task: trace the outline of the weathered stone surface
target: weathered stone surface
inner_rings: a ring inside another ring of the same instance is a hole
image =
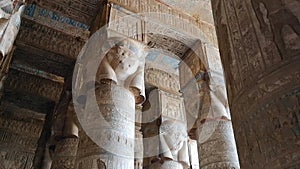
[[[143,134],[141,130],[142,126],[141,127],[142,119],[142,107],[141,105],[137,105],[136,107],[135,118],[135,137],[134,150],[135,148],[134,155],[135,158],[134,163],[134,169],[143,169],[143,150],[144,152],[143,143]]]
[[[75,167],[77,151],[79,140],[79,138],[75,138],[65,138],[56,142],[55,147],[55,151],[53,155],[52,164],[51,169],[74,169]]]
[[[212,3],[219,41],[221,56],[225,71],[230,105],[232,116],[242,168],[290,168],[299,165],[299,155],[300,149],[298,135],[299,121],[297,118],[297,110],[299,106],[298,97],[298,90],[300,86],[299,71],[299,66],[300,46],[299,42],[300,36],[299,11],[300,3],[295,1],[287,1],[237,0],[233,1],[213,0]]]
[[[35,47],[50,51],[54,53],[69,57],[75,59],[83,47],[85,41],[79,38],[74,37],[70,35],[65,32],[60,32],[49,26],[40,24],[34,21],[29,19],[23,18],[21,28],[16,40],[17,44],[20,43],[24,43],[28,45],[31,45]]]
[[[147,83],[149,85],[154,86],[162,90],[172,93],[179,93],[180,88],[179,85],[179,80],[178,75],[169,73],[161,70],[159,69],[152,68],[150,67],[151,68],[146,68],[145,73],[145,83]]]
[[[12,3],[10,3],[6,1],[7,5],[2,4],[1,7],[1,14],[0,19],[1,17],[0,30],[0,37],[1,35],[0,48],[1,58],[0,63],[1,67],[6,58],[6,54],[7,55],[12,51],[14,42],[19,31],[20,26],[21,22],[21,16],[26,6],[22,3],[18,2],[16,4]],[[5,6],[6,9],[2,8]],[[4,3],[6,2],[1,2]]]
[[[79,144],[79,157],[77,162],[78,164],[77,168],[89,166],[92,169],[97,160],[102,160],[108,169],[130,168],[134,168],[134,154],[135,122],[135,101],[134,96],[128,89],[112,84],[102,84],[96,87],[97,99],[96,105],[91,104],[94,102],[87,100],[87,104],[83,114],[77,114],[80,122],[84,130],[90,138],[86,136],[80,136],[81,140],[85,144]],[[99,106],[99,108],[95,107]]]
[[[199,152],[200,163],[200,167],[205,169],[218,168],[240,168],[237,153],[232,126],[231,121],[213,120],[211,121],[207,120],[204,124],[198,121],[197,126],[197,136]]]
[[[171,7],[181,11],[185,12],[190,15],[191,15],[197,19],[198,20],[202,21],[207,22],[213,25],[213,16],[211,6],[211,1],[209,0],[191,0],[187,2],[188,1],[176,0],[161,0],[159,1]]]
[[[8,75],[8,77],[6,81],[5,82],[5,89],[7,90],[11,90],[15,91],[28,93],[33,94],[37,96],[42,97],[49,99],[53,101],[57,101],[58,102],[60,94],[62,90],[63,84],[51,81],[46,79],[40,78],[38,76],[30,75],[26,73],[23,73],[19,71],[11,70]]]
[[[59,31],[61,31],[76,37],[79,37],[83,39],[87,39],[88,38],[90,34],[89,30],[89,26],[60,14],[50,10],[41,7],[36,5],[37,4],[28,4],[26,7],[23,17],[28,19],[33,20],[38,23],[44,25],[46,25],[55,29]]]
[[[199,31],[198,33],[199,30],[193,28],[198,27],[202,31],[200,34],[203,33],[207,37],[207,41],[215,45],[217,45],[217,41],[215,33],[215,30],[213,25],[195,18],[181,11],[174,9],[167,5],[155,0],[149,0],[141,1],[135,0],[131,1],[123,0],[110,0],[109,2],[120,5],[120,6],[125,8],[133,12],[142,13],[146,13],[151,12],[150,17],[154,12],[157,16],[152,18],[148,17],[161,25],[168,25],[172,27],[176,30],[178,30],[177,33],[180,32],[185,32],[189,35],[193,37],[195,36],[199,36]],[[174,16],[174,18],[170,19],[170,16]],[[163,14],[169,14],[169,17],[165,15]],[[190,26],[188,25],[193,25],[196,27]]]
[[[195,129],[189,132],[196,132],[196,139],[198,141],[200,168],[228,168],[232,167],[236,168],[240,168],[233,132],[231,126],[230,115],[228,105],[225,85],[220,57],[218,51],[214,46],[200,42],[198,42],[186,55],[183,62],[180,63],[180,80],[182,88],[181,90],[185,99],[188,122],[188,126]],[[189,135],[195,135],[192,133]]]
[[[250,115],[248,111],[248,116],[244,118],[237,117],[241,120],[239,123],[233,122],[240,127],[235,130],[237,134],[236,137],[241,163],[248,168],[255,166],[270,168],[292,168],[295,166],[299,166],[299,141],[300,129],[298,120],[299,114],[299,109],[300,93],[298,88],[296,90],[280,95],[271,100],[259,105],[262,107],[252,110]],[[261,160],[264,162],[259,162]]]
[[[40,6],[50,10],[52,10],[56,12],[66,16],[74,19],[75,20],[82,22],[89,25],[91,24],[98,9],[98,5],[100,5],[102,1],[98,0],[90,0],[92,1],[86,0],[82,1],[78,0],[68,0],[64,1],[54,0],[55,1],[49,0],[28,0],[29,2],[27,3],[35,3]]]
[[[5,169],[10,168],[20,168],[31,169],[33,166],[33,160],[39,137],[41,133],[44,121],[44,116],[32,111],[27,109],[23,109],[12,104],[6,102],[2,102],[0,110],[0,144],[1,162]]]
[[[50,73],[57,76],[64,77],[72,70],[75,60],[73,59],[68,58],[64,56],[52,53],[48,51],[40,49],[41,48],[36,48],[30,45],[20,44],[19,43],[13,55],[12,67],[19,67],[20,69],[23,67],[28,67],[31,69],[36,70],[36,72],[41,72],[41,71]]]

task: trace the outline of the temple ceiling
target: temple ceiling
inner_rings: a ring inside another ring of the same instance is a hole
[[[211,23],[213,23],[213,17],[211,4],[211,0],[156,0],[171,7],[172,7],[189,14],[190,15],[200,20],[205,21]]]
[[[77,57],[84,44],[90,36],[96,19],[104,10],[103,0],[74,0],[70,1],[50,0],[30,0],[23,16],[19,34],[16,40],[16,47],[11,68],[12,70],[8,77],[12,83],[5,83],[6,92],[5,92],[8,102],[17,99],[12,95],[19,96],[24,95],[27,99],[20,100],[19,106],[28,104],[28,100],[39,100],[36,111],[40,111],[39,107],[43,107],[47,103],[53,103],[58,102],[65,78],[69,76],[73,69]],[[137,5],[132,7],[121,0],[115,0],[117,4],[113,6],[114,2],[110,2],[110,8],[107,22],[113,23],[108,27],[114,31],[147,44],[152,51],[148,54],[147,61],[148,65],[172,74],[178,75],[178,64],[182,58],[197,41],[201,35],[193,29],[193,25],[197,25],[196,19],[178,11],[173,11],[174,18],[167,18],[163,15],[149,16],[140,15],[123,20],[122,18],[127,15],[134,14],[136,10],[140,11],[149,9],[140,9],[137,7],[144,7]],[[147,6],[160,7],[162,11],[166,11],[172,5],[176,7],[177,2],[162,2],[168,5],[166,5],[154,0]],[[131,29],[133,34],[139,33],[139,35],[132,37],[126,34]],[[47,112],[54,107],[49,107],[42,112]],[[135,29],[129,28],[130,25],[136,25]],[[129,6],[128,10],[122,7],[122,6]],[[11,94],[12,91],[16,91],[16,94]],[[137,4],[142,2],[136,1]]]

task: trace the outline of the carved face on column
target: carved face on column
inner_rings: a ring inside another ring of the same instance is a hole
[[[127,79],[136,72],[140,64],[139,65],[139,60],[138,56],[136,56],[134,52],[133,52],[127,48],[122,46],[118,46],[116,47],[115,47],[108,52],[106,56],[108,61],[112,67],[115,72],[117,79],[118,83],[121,84],[125,82],[126,80]]]
[[[175,161],[182,162],[188,165],[189,163],[188,151],[187,146],[187,133],[185,125],[180,122],[176,121],[166,121],[161,124],[160,129],[160,136],[161,148],[163,152],[163,157]]]
[[[140,103],[144,101],[144,73],[145,55],[142,54],[143,46],[138,43],[134,41],[129,39],[112,38],[107,41],[117,42],[107,53],[104,58],[101,62],[97,75],[97,80],[101,83],[114,83],[118,85],[122,86],[131,90],[135,96],[136,100],[136,103]]]

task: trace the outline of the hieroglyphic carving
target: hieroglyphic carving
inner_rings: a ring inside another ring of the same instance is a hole
[[[34,114],[30,111],[23,110],[19,108],[17,108],[10,106],[3,102],[1,106],[0,121],[0,144],[1,142],[0,150],[0,154],[3,164],[5,168],[18,168],[31,169],[33,166],[33,160],[38,141],[42,130],[43,124],[43,119],[40,119],[40,116]],[[9,112],[11,111],[20,111],[18,112]],[[25,115],[22,114],[25,113]]]
[[[81,123],[84,130],[90,138],[84,137],[80,138],[78,168],[83,165],[84,167],[93,165],[99,158],[105,162],[106,167],[115,169],[120,168],[134,168],[134,160],[135,116],[135,102],[134,95],[127,89],[121,86],[112,83],[110,84],[98,84],[96,90],[96,95],[97,105],[90,105],[90,101],[88,99],[84,114],[78,114],[78,118]],[[95,106],[98,106],[99,111],[95,108]],[[81,162],[86,161],[84,165]]]
[[[89,36],[89,26],[69,18],[65,17],[54,12],[40,7],[35,5],[36,4],[28,4],[26,8],[24,14],[26,15],[22,16],[28,19],[34,20],[39,23],[45,25],[47,25],[60,31],[65,32],[71,35],[76,37],[80,37],[83,39],[87,39]]]
[[[125,9],[117,5],[113,4],[111,4],[110,15],[108,29],[112,30],[127,36],[128,37],[135,39],[142,42],[146,40],[145,33],[145,22],[143,18],[139,16],[132,13],[132,12]]]
[[[197,27],[201,27],[199,28],[204,31],[209,40],[212,44],[217,44],[216,37],[214,33],[214,26],[206,22],[201,21],[178,10],[176,10],[158,1],[153,0],[141,1],[137,1],[137,0],[130,2],[126,0],[110,0],[109,2],[120,5],[120,6],[125,7],[125,8],[134,12],[141,13],[145,13],[150,12],[155,13],[156,16],[152,18],[149,18],[163,25],[169,25],[175,29],[175,30],[179,30],[183,32],[186,32],[188,35],[197,36],[201,34],[198,29],[194,28]],[[194,25],[196,27],[192,27],[194,26],[189,26],[190,24]],[[174,17],[170,20],[170,16]],[[169,16],[168,15],[164,14],[169,14]]]
[[[180,89],[178,75],[168,73],[164,71],[158,69],[152,68],[146,68],[145,73],[145,82],[157,87],[163,90],[168,91],[174,93],[178,93]]]
[[[52,164],[51,169],[74,169],[76,160],[77,150],[78,145],[79,141],[79,138],[73,137],[75,138],[65,138],[56,142],[55,146],[55,150],[53,156],[53,160]]]
[[[239,160],[236,151],[236,147],[234,138],[232,125],[231,121],[214,120],[212,121],[206,121],[205,123],[197,122],[197,136],[199,152],[200,164],[200,168],[210,169],[211,168],[231,168],[233,167],[239,169]]]
[[[134,168],[134,166],[133,159],[129,159],[122,157],[106,152],[106,150],[94,143],[85,133],[81,133],[80,136],[80,140],[77,157],[76,164],[76,169],[83,169],[87,168],[92,169],[99,169],[99,167],[107,167],[104,169],[111,169],[130,168]],[[128,162],[128,160],[132,160],[132,162]]]
[[[299,162],[299,154],[298,150],[297,139],[300,134],[299,120],[299,115],[298,113],[300,105],[300,93],[299,88],[273,99],[272,101],[264,104],[246,119],[243,119],[239,126],[241,126],[236,132],[236,139],[239,141],[241,162],[245,165],[256,167],[264,167],[272,164],[273,168],[291,167],[295,163]],[[251,154],[247,153],[247,149],[251,149]],[[249,134],[241,134],[247,131]],[[258,159],[262,162],[257,163]]]
[[[165,161],[165,162],[161,164],[162,163],[158,162],[154,163],[152,166],[151,165],[149,169],[184,169],[183,165],[181,163],[174,161]]]
[[[193,44],[196,40],[192,38],[183,34],[177,32],[158,24],[150,22],[147,22],[147,29],[152,31],[147,35],[148,47],[159,49],[170,52],[174,54],[179,57],[183,57],[185,53],[186,52],[187,52],[189,48],[187,45]],[[163,32],[168,32],[165,34],[161,32]]]
[[[18,43],[23,43],[37,47],[43,49],[56,53],[72,58],[76,58],[82,48],[84,44],[84,40],[80,39],[77,38],[67,34],[67,33],[60,32],[50,27],[43,25],[31,20],[24,18],[23,19],[19,34],[16,41],[18,45]]]
[[[191,85],[192,81],[198,79],[203,79],[207,80],[209,79],[205,79],[205,72],[206,72],[208,68],[207,61],[208,63],[206,56],[205,56],[202,43],[198,42],[196,48],[197,49],[190,49],[185,55],[182,62],[179,64],[179,68],[180,82],[181,89],[188,88],[188,85]]]
[[[238,100],[234,101],[236,102],[236,106],[231,108],[233,111],[239,111],[241,117],[254,109],[256,109],[258,105],[256,103],[264,101],[264,100],[272,98],[273,96],[269,94],[280,92],[282,89],[287,88],[294,88],[298,86],[299,84],[300,77],[300,73],[296,65],[300,64],[299,63],[299,62],[296,62],[289,64],[281,68],[281,70],[278,70],[267,76],[263,79],[259,81],[259,85],[256,86],[256,88],[253,88],[242,95],[240,95]],[[287,74],[286,72],[292,72]]]
[[[279,11],[270,15],[270,12],[275,10],[275,8],[281,8],[279,3],[262,2],[258,0],[251,1],[249,0],[248,1],[240,2],[229,1],[228,3],[223,3],[223,1],[218,1],[218,3],[214,3],[216,7],[215,13],[219,14],[223,13],[222,19],[217,19],[219,24],[226,25],[220,34],[227,34],[229,43],[231,47],[230,51],[232,51],[228,57],[230,57],[230,61],[227,73],[234,81],[238,86],[234,87],[233,93],[242,92],[241,88],[249,87],[251,83],[256,81],[251,79],[259,79],[262,76],[256,76],[263,71],[268,71],[270,69],[275,70],[274,64],[281,64],[285,63],[280,60],[287,60],[288,58],[296,55],[300,44],[298,44],[299,35],[293,30],[296,30],[295,16],[290,16],[286,12],[286,16],[290,17],[291,21],[294,25],[290,27],[286,19],[282,23],[275,22],[276,18],[284,15],[283,12]],[[226,42],[220,42],[220,46],[224,54]],[[242,56],[249,56],[244,59],[241,59]],[[229,63],[224,59],[222,60],[226,63]],[[243,85],[238,85],[241,81]],[[242,77],[239,81],[238,76]],[[247,13],[243,11],[248,11],[248,15]],[[237,16],[235,12],[239,13]]]
[[[235,126],[238,146],[242,167],[259,168],[289,168],[298,164],[299,159],[296,155],[294,158],[288,159],[290,155],[300,151],[297,149],[290,150],[290,145],[294,145],[295,134],[289,129],[284,129],[279,133],[274,132],[274,128],[278,129],[283,125],[282,120],[282,116],[288,116],[293,117],[293,114],[287,115],[288,110],[284,110],[289,107],[298,107],[297,102],[291,101],[289,106],[281,96],[285,94],[291,96],[286,92],[300,87],[298,70],[300,49],[299,36],[299,11],[294,10],[299,7],[299,2],[293,1],[276,1],[248,0],[245,1],[237,0],[230,1],[218,0],[212,3],[215,15],[221,55],[225,71],[227,83],[229,90],[231,110],[234,119],[240,119],[232,122]],[[268,117],[269,114],[278,114],[280,111],[281,117]],[[275,108],[270,105],[275,100],[279,108]],[[290,138],[283,143],[277,138]],[[266,136],[268,133],[272,133],[270,137]],[[249,134],[241,134],[247,132]],[[296,124],[295,119],[293,124]]]
[[[114,4],[111,4],[110,17],[109,29],[137,40],[147,42],[149,47],[153,48],[157,48],[172,52],[178,56],[183,56],[188,49],[187,45],[192,45],[196,39],[191,36],[187,36],[186,34],[178,32],[166,27],[160,23],[153,22],[151,21],[152,17],[145,19],[145,17],[140,15],[133,15],[134,13],[126,9]],[[148,30],[150,31],[148,34]]]
[[[36,76],[31,75],[17,71],[13,70],[11,70],[8,75],[8,79],[5,82],[5,88],[16,91],[26,91],[43,97],[48,98],[54,101],[58,101],[60,93],[61,93],[63,84],[55,82],[54,82],[50,80],[39,78]],[[37,88],[36,84],[40,84]]]
[[[186,115],[184,107],[184,102],[182,97],[174,94],[166,93],[168,92],[159,91],[160,95],[159,94],[160,106],[161,104],[160,110],[162,117],[162,121],[166,120],[167,119],[174,119],[176,120],[185,122],[186,120]]]
[[[201,37],[203,41],[208,42],[216,46],[216,42],[214,26],[205,23],[195,24],[201,28],[202,28],[200,32],[195,25],[190,25],[194,20],[194,18],[186,15],[178,11],[174,12],[177,14],[171,13],[175,11],[174,10],[166,6],[155,1],[147,2],[145,7],[148,5],[158,10],[152,11],[148,11],[148,9],[144,9],[147,11],[140,11],[143,12],[154,12],[145,15],[144,17],[142,13],[141,15],[128,16],[137,10],[135,8],[139,8],[138,4],[141,3],[141,4],[146,2],[138,2],[127,4],[127,2],[112,1],[111,6],[110,19],[112,22],[109,28],[119,33],[133,38],[139,40],[147,42],[150,47],[160,48],[161,49],[172,52],[178,56],[183,57],[184,53],[188,50],[188,46],[192,46],[196,42],[197,38],[195,37]],[[166,13],[162,8],[166,7],[166,11],[170,11],[170,13]],[[135,6],[134,9],[130,7]],[[186,19],[190,18],[191,20]]]
[[[97,12],[97,8],[101,1],[95,0],[88,1],[86,0],[83,1],[79,0],[68,1],[50,0],[36,1],[38,0],[29,0],[29,3],[36,3],[37,5],[48,9],[64,15],[73,19],[81,22],[85,24],[90,25],[92,22]]]

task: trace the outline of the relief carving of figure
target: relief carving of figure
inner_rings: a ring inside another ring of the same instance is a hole
[[[127,88],[132,91],[135,96],[137,104],[143,102],[145,98],[144,91],[144,75],[145,55],[143,55],[143,47],[138,43],[132,40],[128,39],[123,40],[119,38],[110,38],[109,41],[117,42],[107,53],[102,61],[101,61],[99,69],[97,73],[97,81],[101,83],[113,83]]]

